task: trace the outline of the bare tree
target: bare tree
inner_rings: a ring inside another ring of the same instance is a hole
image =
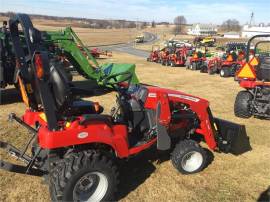
[[[154,28],[156,27],[156,22],[154,21],[151,22],[151,27]]]
[[[140,23],[140,29],[145,29],[147,26],[147,22],[144,22]]]
[[[221,26],[220,29],[223,31],[240,31],[241,29],[241,27],[238,20],[234,19],[229,19],[225,21],[224,21]]]
[[[174,18],[174,24],[175,26],[173,31],[175,35],[183,33],[184,31],[185,26],[187,22],[185,17],[183,16],[178,16]]]

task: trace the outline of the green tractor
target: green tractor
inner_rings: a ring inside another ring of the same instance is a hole
[[[70,73],[71,68],[75,70],[87,79],[93,80],[99,87],[109,88],[112,86],[104,85],[103,81],[112,75],[119,74],[120,76],[116,77],[116,82],[123,79],[121,75],[124,72],[130,72],[132,75],[131,83],[135,84],[139,82],[135,72],[135,64],[117,64],[113,63],[103,64],[99,64],[91,54],[89,49],[85,46],[70,26],[60,31],[40,31],[34,27],[28,15],[24,14],[18,14],[22,28],[23,29],[31,27],[29,33],[30,39],[36,38],[50,53],[50,57],[56,58],[66,72]],[[15,61],[14,52],[14,43],[18,43],[25,44],[25,33],[20,30],[18,30],[20,34],[20,42],[11,41],[11,34],[7,22],[5,21],[0,29],[0,88],[2,89],[10,85],[17,85],[17,73],[18,69],[16,63],[21,61]],[[24,51],[27,52],[27,48],[25,45]]]

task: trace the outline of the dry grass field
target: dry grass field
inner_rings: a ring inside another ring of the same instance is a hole
[[[85,44],[85,45],[92,46],[105,45],[119,43],[125,43],[131,41],[133,41],[135,38],[139,33],[136,29],[94,29],[77,27],[76,24],[73,23],[67,20],[56,21],[50,20],[46,20],[32,19],[34,26],[40,30],[45,31],[55,31],[62,30],[66,27],[71,26]],[[2,21],[7,20],[7,18],[1,17],[0,18],[0,26],[2,26]]]
[[[189,71],[182,68],[173,68],[163,67],[158,64],[148,63],[143,59],[121,53],[114,53],[114,58],[101,62],[123,62],[136,63],[137,67],[137,74],[142,82],[178,90],[205,98],[209,100],[211,104],[211,108],[215,116],[235,122],[246,126],[247,133],[250,138],[252,150],[240,156],[235,156],[228,154],[213,153],[214,158],[210,165],[200,173],[192,175],[186,176],[179,174],[173,167],[168,159],[169,155],[162,156],[163,162],[160,164],[158,160],[160,156],[155,150],[148,151],[137,157],[122,165],[121,170],[121,184],[119,190],[119,201],[219,201],[256,201],[267,188],[270,184],[270,126],[269,121],[252,118],[247,120],[236,118],[233,113],[233,105],[236,94],[241,90],[238,85],[232,78],[224,79],[217,76],[211,76],[197,72]],[[13,201],[49,201],[49,195],[47,186],[43,183],[41,178],[28,176],[0,171],[0,201],[6,202]],[[23,103],[19,102],[13,94],[11,89],[7,91],[5,96],[11,96],[11,102],[0,107],[0,139],[6,141],[10,141],[17,145],[22,145],[27,138],[27,133],[20,127],[14,123],[7,123],[7,117],[10,112],[15,112],[19,115],[23,114],[25,108]],[[89,98],[88,99],[99,101],[105,108],[107,113],[114,104],[114,93],[110,93],[105,95]],[[7,156],[0,153],[5,160]],[[81,79],[79,76],[75,79]]]

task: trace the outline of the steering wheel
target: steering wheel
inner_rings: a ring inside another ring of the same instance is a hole
[[[121,89],[128,89],[130,85],[132,77],[132,73],[125,71],[127,72],[124,72],[113,74],[107,77],[103,80],[103,85],[106,86],[110,86],[116,90],[119,91]],[[127,82],[127,86],[120,86],[121,83],[125,82],[126,80]],[[119,79],[117,78],[122,77]]]

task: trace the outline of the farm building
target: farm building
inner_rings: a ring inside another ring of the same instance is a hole
[[[240,33],[236,32],[228,32],[224,33],[224,38],[240,38]]]
[[[216,35],[217,33],[217,29],[215,25],[211,24],[204,24],[196,23],[198,24],[193,24],[193,25],[190,29],[189,28],[187,33],[191,35],[198,35],[196,36],[203,35]]]
[[[270,34],[270,26],[254,26],[244,25],[242,31],[242,37],[247,38],[251,37],[255,35],[264,34]]]

